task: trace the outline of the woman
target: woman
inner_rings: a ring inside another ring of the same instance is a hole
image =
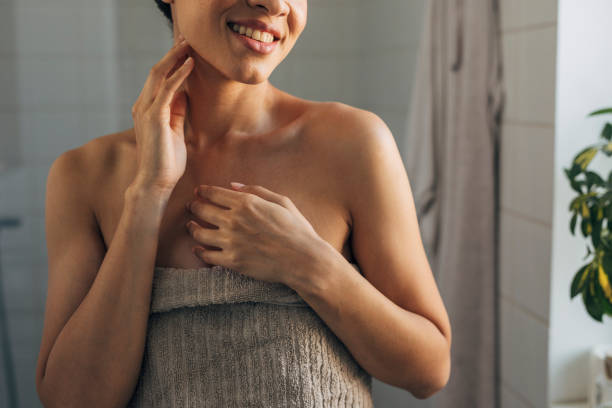
[[[390,130],[376,114],[336,102],[312,102],[288,94],[271,85],[267,77],[289,53],[306,25],[307,0],[158,0],[172,24],[175,46],[153,67],[132,110],[134,128],[100,137],[55,159],[47,180],[46,215],[49,274],[45,322],[37,370],[37,389],[43,404],[53,406],[302,406],[371,406],[370,375],[411,392],[418,398],[426,398],[442,388],[450,376],[450,324],[422,246],[408,179]],[[234,181],[246,184],[241,188],[229,184]]]

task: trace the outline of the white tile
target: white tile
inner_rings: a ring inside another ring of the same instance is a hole
[[[81,20],[81,7],[62,7],[54,4],[50,4],[16,8],[17,49],[21,55],[57,56],[62,55],[79,55],[82,49],[81,36],[82,31]]]
[[[108,4],[111,0],[99,0],[101,1],[93,0],[57,0],[53,3],[60,7],[82,7],[95,2],[99,3],[104,3]],[[14,2],[18,8],[21,7],[44,7],[49,5],[48,0],[2,0],[9,2]]]
[[[118,36],[117,34],[118,48],[118,52],[120,57],[159,53],[159,60],[172,46],[172,34],[164,22],[165,18],[158,10],[153,1],[149,6],[143,7],[138,6],[134,7],[120,7],[116,13]]]
[[[19,113],[19,120],[23,143],[24,156],[28,163],[34,163],[42,159],[54,159],[67,150],[73,147],[77,144],[79,137],[79,119],[81,115],[77,112],[71,111],[49,112],[23,111]]]
[[[100,57],[89,57],[80,59],[78,69],[79,92],[78,99],[80,109],[86,109],[90,111],[107,111],[111,109],[116,102],[116,98],[115,91],[117,88],[116,76],[115,71],[117,62],[116,58]]]
[[[516,32],[507,32],[503,36],[504,56],[504,73],[508,73],[508,78],[505,82],[508,102],[504,116],[506,120],[514,120],[544,124],[553,124],[555,107],[556,49],[556,27],[552,26],[540,29]]]
[[[348,7],[334,3],[336,2],[330,2],[317,5],[308,9],[308,13],[306,25],[291,53],[299,53],[303,52],[312,53],[328,53],[332,51],[345,55],[359,52],[366,37],[366,30],[360,27],[360,7]]]
[[[147,56],[129,57],[124,56],[118,59],[118,91],[116,103],[131,106],[135,103],[143,88],[151,69],[159,60],[160,56],[149,54]]]
[[[82,7],[80,11],[81,15],[81,54],[85,56],[103,58],[116,64],[118,42],[117,13],[115,5],[104,5],[103,2],[97,2],[92,7]]]
[[[14,349],[14,360],[16,371],[17,384],[20,406],[27,407],[42,407],[36,389],[36,366],[38,358],[39,349],[30,346],[22,345],[17,345]]]
[[[374,51],[378,48],[389,48],[410,47],[415,48],[419,45],[424,23],[426,2],[422,0],[405,1],[365,2],[358,8],[360,14],[360,18],[357,26],[358,34],[362,36],[362,51]],[[344,16],[342,10],[347,8],[344,6],[338,6],[342,8],[340,16]]]
[[[285,89],[290,83],[292,77],[292,73],[294,65],[290,62],[284,60],[273,70],[269,77],[269,81],[276,87],[280,89]]]
[[[539,24],[551,23],[557,21],[557,6],[558,0],[540,0],[536,1],[528,0],[500,0],[501,26],[502,30],[514,30]]]
[[[550,277],[551,228],[538,223],[534,223],[502,210],[500,217],[500,278],[501,292],[506,296],[522,306],[539,318],[541,322],[549,322]]]
[[[124,109],[124,113],[119,113],[117,118],[118,122],[117,128],[122,130],[131,128],[134,126],[133,119],[130,112],[129,111],[129,107],[128,109]]]
[[[22,345],[37,352],[40,346],[42,335],[44,319],[44,312],[41,310],[30,312],[12,312],[7,314],[7,321],[8,329],[11,345],[15,346]]]
[[[15,257],[3,250],[2,257],[1,274],[4,306],[7,313],[22,312],[33,312],[41,310],[40,289],[34,278],[33,272],[35,263],[25,255],[19,257]]]
[[[28,173],[25,167],[22,166],[0,174],[0,210],[3,216],[22,216],[28,212],[24,207],[27,198],[28,186],[27,180],[28,178]]]
[[[24,164],[23,153],[24,149],[21,130],[19,125],[18,114],[15,112],[0,112],[0,129],[2,129],[2,136],[0,136],[0,175],[10,169],[14,169],[23,165]]]
[[[509,387],[502,383],[501,388],[501,408],[536,408],[528,402],[523,399],[523,397],[517,394],[511,389]]]
[[[78,135],[78,140],[74,140],[74,145],[84,144],[98,137],[117,132],[123,129],[118,126],[117,113],[106,112],[84,111],[79,114],[78,125],[79,130]],[[127,115],[131,118],[131,107],[124,107]]]
[[[45,230],[45,221],[44,216],[39,216],[28,215],[19,217],[20,226],[9,229],[3,229],[0,241],[1,257],[15,257],[15,259],[27,259],[27,262],[39,262],[43,260],[46,255]]]
[[[17,51],[16,19],[15,15],[16,13],[14,5],[5,1],[0,1],[0,38],[3,38],[0,42],[0,55],[5,56],[10,56],[15,55]]]
[[[45,201],[46,195],[46,184],[50,167],[54,159],[49,159],[47,160],[41,160],[40,163],[33,165],[28,168],[28,196],[30,212],[34,216],[39,215],[44,216]]]
[[[2,55],[0,58],[0,69],[2,73],[0,76],[0,88],[5,97],[0,100],[0,110],[7,113],[16,112],[18,105],[15,103],[21,98],[19,90],[19,78],[23,75],[19,70],[19,60],[17,55]]]
[[[24,166],[4,174],[0,174],[0,210],[4,216],[37,217],[44,217],[44,207],[46,184],[49,169],[53,159],[41,159],[34,162],[29,162]]]
[[[81,57],[63,56],[22,56],[18,61],[18,92],[22,110],[51,110],[55,111],[66,109],[68,105],[74,107],[79,105],[80,97],[79,69],[81,61]]]
[[[410,100],[413,85],[415,80],[416,54],[411,48],[399,48],[395,50],[388,50],[375,54],[371,54],[366,58],[356,58],[355,65],[359,70],[359,81],[356,88],[360,95],[363,102],[384,110],[397,110],[399,106],[406,106]]]
[[[293,58],[294,67],[292,71],[292,76],[291,85],[285,91],[303,98],[311,100],[324,101],[337,100],[341,94],[341,86],[344,64],[340,64],[336,61],[320,57],[307,58],[303,55],[301,59]]]
[[[539,127],[518,125],[507,122],[502,128],[501,143],[501,203],[503,207],[509,208],[528,217],[537,219],[548,225],[552,223],[554,168],[554,127]]]
[[[342,73],[339,79],[340,93],[336,99],[344,103],[354,106],[363,105],[364,101],[363,95],[359,84],[362,80],[362,72],[357,61],[361,60],[352,56],[338,58],[338,68]]]
[[[547,327],[540,322],[511,304],[502,296],[501,306],[501,379],[517,392],[522,395],[535,407],[546,407],[547,401],[548,342]]]

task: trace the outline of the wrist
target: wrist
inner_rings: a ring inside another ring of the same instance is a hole
[[[338,264],[340,258],[344,259],[342,255],[328,242],[321,238],[311,248],[309,260],[302,264],[303,268],[298,268],[286,284],[294,290],[300,295],[309,296],[323,290],[330,273],[334,271]]]
[[[125,208],[129,211],[135,211],[152,217],[161,221],[171,194],[171,191],[157,188],[143,186],[139,184],[132,184],[125,190],[124,197]]]
[[[145,200],[153,203],[164,204],[169,200],[173,189],[169,188],[162,188],[135,181],[129,185],[125,191],[124,196],[127,200],[140,201]]]

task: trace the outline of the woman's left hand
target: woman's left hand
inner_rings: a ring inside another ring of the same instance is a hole
[[[247,185],[230,189],[218,186],[200,185],[195,190],[196,199],[187,203],[187,208],[195,217],[218,227],[218,229],[206,228],[192,220],[187,223],[187,228],[193,238],[199,243],[211,247],[221,248],[221,250],[210,250],[200,246],[193,247],[194,254],[209,264],[225,266],[255,279],[273,282],[280,282],[288,285],[298,276],[291,276],[302,272],[297,266],[306,265],[315,257],[325,243],[289,198],[258,185]]]

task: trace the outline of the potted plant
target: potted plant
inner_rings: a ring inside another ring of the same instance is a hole
[[[589,315],[601,323],[603,314],[612,315],[612,290],[610,276],[612,276],[612,238],[610,234],[610,223],[612,219],[612,170],[605,181],[598,173],[586,169],[599,150],[608,157],[612,156],[612,123],[606,122],[601,132],[602,142],[588,147],[579,152],[574,159],[571,168],[564,168],[571,186],[578,194],[570,203],[569,210],[574,213],[570,221],[570,232],[575,236],[575,228],[580,216],[580,230],[585,238],[591,237],[592,249],[587,241],[587,253],[584,259],[592,255],[591,259],[577,271],[572,281],[570,289],[570,299],[581,293],[583,302]],[[588,116],[607,114],[612,114],[612,107],[591,112]]]

